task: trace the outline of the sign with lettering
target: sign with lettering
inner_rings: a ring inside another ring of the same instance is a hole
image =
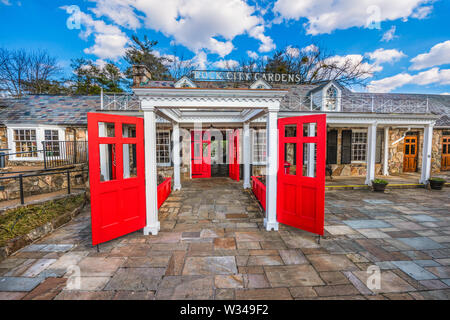
[[[300,82],[301,78],[299,74],[275,73],[253,72],[229,71],[220,71],[198,70],[193,70],[192,75],[194,81],[216,81],[239,82],[251,82],[263,79],[268,82],[289,83],[296,83]]]

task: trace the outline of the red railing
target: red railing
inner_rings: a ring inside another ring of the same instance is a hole
[[[261,204],[265,211],[266,207],[266,187],[259,179],[259,177],[253,176],[251,177],[252,181],[252,190],[258,200]]]
[[[158,209],[159,209],[171,193],[171,178],[166,178],[163,183],[159,184],[157,188],[157,195]]]

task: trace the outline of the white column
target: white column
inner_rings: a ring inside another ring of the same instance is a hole
[[[181,190],[180,171],[180,166],[181,162],[180,155],[180,135],[179,124],[174,122],[173,127],[172,137],[173,145],[173,151],[174,173],[174,179],[173,190]]]
[[[247,189],[251,188],[250,181],[250,160],[251,156],[250,131],[250,124],[248,123],[244,123],[243,128],[243,151],[244,173],[244,180],[243,189]]]
[[[278,159],[278,130],[277,126],[278,114],[278,107],[274,110],[269,109],[267,116],[267,135],[266,152],[267,156],[266,177],[266,213],[264,221],[264,225],[267,231],[273,230],[278,231],[278,226],[276,210],[277,208],[277,181]]]
[[[370,185],[372,184],[372,180],[376,179],[375,178],[375,164],[376,142],[376,130],[377,124],[373,122],[368,128],[367,152],[366,154],[367,162],[367,171],[365,184]]]
[[[389,174],[389,162],[388,164],[389,158],[389,127],[385,127],[384,130],[384,140],[383,167],[383,174],[384,176],[388,176]]]
[[[156,151],[156,123],[154,107],[146,104],[146,101],[142,101],[142,108],[144,112],[144,127],[145,149],[145,163],[146,197],[146,216],[147,224],[144,228],[144,235],[157,235],[160,228],[160,223],[158,219],[157,198],[157,174]]]
[[[430,125],[426,125],[424,130],[423,147],[422,161],[421,176],[420,183],[425,184],[427,184],[431,174],[431,158],[432,148],[433,128],[433,124],[428,124]]]

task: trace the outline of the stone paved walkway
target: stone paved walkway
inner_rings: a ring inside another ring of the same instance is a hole
[[[326,234],[319,245],[314,235],[282,225],[279,232],[265,232],[262,225],[262,215],[250,192],[243,192],[240,184],[227,179],[201,179],[184,183],[182,192],[174,192],[161,209],[161,232],[156,236],[143,236],[140,231],[101,245],[99,252],[90,245],[90,223],[89,208],[72,222],[37,243],[33,244],[0,263],[0,299],[450,299],[450,205],[448,191],[429,191],[424,189],[390,190],[388,194],[378,194],[364,190],[326,193]],[[375,265],[381,269],[380,289],[368,289],[368,278]],[[81,275],[79,283],[74,275]]]

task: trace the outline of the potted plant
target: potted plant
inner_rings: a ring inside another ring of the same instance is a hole
[[[431,189],[438,190],[442,190],[443,187],[445,182],[446,182],[445,179],[441,178],[433,177],[429,179],[429,182]]]
[[[384,192],[386,187],[388,184],[389,183],[385,180],[380,179],[376,179],[372,181],[373,190],[377,192]]]

